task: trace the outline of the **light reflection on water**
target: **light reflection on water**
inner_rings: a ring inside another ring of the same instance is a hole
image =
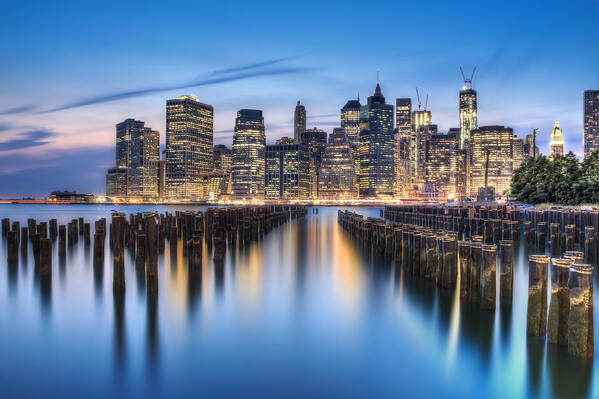
[[[76,397],[214,395],[293,396],[540,397],[599,397],[597,364],[568,357],[566,349],[546,344],[544,339],[526,339],[526,315],[528,268],[522,247],[515,257],[513,305],[498,303],[497,312],[486,312],[462,300],[456,290],[441,290],[429,281],[407,275],[390,260],[381,257],[343,231],[336,222],[337,208],[319,208],[319,213],[276,228],[260,242],[228,250],[223,266],[214,267],[210,245],[204,244],[202,270],[189,271],[180,240],[175,255],[171,255],[169,242],[159,258],[159,294],[148,294],[143,276],[136,272],[133,258],[126,252],[126,291],[123,297],[112,295],[112,262],[107,242],[104,269],[95,272],[91,264],[91,249],[81,242],[69,250],[65,259],[59,259],[55,244],[52,281],[43,280],[35,273],[31,251],[15,265],[6,265],[6,242],[0,248],[3,269],[0,273],[0,389],[3,397],[44,396]],[[110,214],[110,206],[44,206],[2,205],[0,215],[25,224],[28,217],[44,220],[56,217],[61,225],[80,215],[91,221]],[[379,217],[379,208],[362,208],[359,213]],[[148,207],[122,207],[123,212],[149,211]],[[172,207],[158,207],[159,212],[176,210]]]

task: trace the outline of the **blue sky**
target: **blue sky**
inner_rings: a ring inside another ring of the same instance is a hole
[[[164,143],[166,99],[190,92],[215,107],[215,143],[231,144],[235,112],[242,107],[263,109],[269,143],[292,132],[293,107],[298,99],[307,106],[308,125],[321,127],[330,132],[339,122],[339,108],[359,93],[363,100],[373,92],[379,69],[383,93],[391,104],[396,97],[415,97],[415,87],[428,94],[434,122],[443,131],[458,125],[457,96],[461,85],[460,64],[468,71],[477,66],[473,84],[479,95],[479,124],[510,125],[521,138],[535,127],[541,128],[539,140],[542,151],[547,153],[549,134],[555,119],[560,121],[566,137],[566,150],[581,151],[582,91],[599,88],[599,2],[595,0],[559,1],[450,2],[446,1],[411,2],[401,1],[353,2],[344,1],[262,2],[217,1],[139,2],[86,1],[22,2],[0,0],[0,174],[0,196],[43,196],[57,188],[100,193],[104,192],[104,172],[114,162],[114,124],[131,116],[160,131]],[[182,89],[178,87],[214,80],[218,83]]]

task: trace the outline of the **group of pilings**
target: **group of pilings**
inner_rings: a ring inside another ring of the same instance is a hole
[[[593,302],[593,266],[582,263],[583,253],[576,251],[570,251],[564,253],[562,258],[550,258],[545,255],[529,255],[529,277],[527,323],[527,334],[535,336],[546,336],[549,343],[566,346],[570,354],[582,357],[592,357],[594,350]],[[547,309],[548,273],[551,264],[551,289],[549,313]]]
[[[397,222],[387,222],[383,219],[365,218],[361,215],[347,211],[339,211],[338,220],[342,227],[361,242],[369,244],[377,251],[386,255],[394,255],[397,263],[401,265],[407,274],[431,280],[441,287],[451,289],[459,286],[461,297],[466,298],[484,309],[494,310],[496,306],[496,281],[497,245],[483,243],[483,236],[474,235],[471,241],[458,240],[458,232],[443,224],[445,228],[437,230],[419,225]],[[511,240],[500,240],[500,266],[501,280],[505,286],[501,291],[502,300],[511,303],[513,284],[513,246]]]
[[[347,211],[339,211],[338,220],[341,226],[360,241],[371,245],[373,249],[387,255],[393,254],[406,273],[434,281],[441,287],[459,289],[460,296],[478,304],[482,309],[493,310],[496,306],[497,265],[499,265],[499,296],[502,304],[512,304],[513,289],[514,250],[520,245],[521,237],[528,252],[541,252],[541,255],[529,255],[529,285],[527,319],[527,333],[533,336],[547,335],[549,343],[567,346],[570,354],[583,357],[592,356],[594,351],[593,328],[593,267],[589,264],[597,261],[596,233],[598,229],[599,211],[549,210],[528,209],[521,213],[519,206],[509,207],[419,205],[415,206],[387,206],[382,214],[387,220],[369,218]],[[551,255],[551,303],[548,311],[547,296],[549,257],[545,255],[546,251]]]
[[[260,239],[274,228],[293,219],[307,215],[305,206],[246,206],[248,207],[208,208],[205,212],[191,211],[159,214],[152,212],[128,214],[113,212],[108,231],[105,217],[94,222],[93,247],[93,271],[101,273],[104,266],[106,237],[109,233],[109,243],[113,259],[113,291],[117,294],[124,293],[126,285],[125,278],[125,248],[135,260],[136,272],[140,275],[144,274],[148,293],[158,292],[158,255],[165,251],[165,241],[169,242],[171,254],[176,254],[178,240],[183,242],[183,254],[187,256],[191,270],[200,270],[202,265],[202,250],[204,242],[214,249],[214,263],[218,266],[223,264],[227,246],[246,246]],[[91,225],[82,218],[74,219],[64,225],[59,225],[56,219],[52,219],[47,223],[29,219],[26,227],[21,227],[18,221],[11,222],[7,217],[2,222],[2,236],[7,241],[7,263],[12,266],[18,264],[20,247],[22,258],[27,256],[28,244],[32,249],[36,268],[42,276],[51,276],[53,242],[57,241],[58,260],[65,260],[67,250],[82,240],[88,249],[91,245]]]

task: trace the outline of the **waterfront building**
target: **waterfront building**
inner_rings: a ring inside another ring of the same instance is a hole
[[[213,165],[213,118],[214,112],[212,106],[200,102],[197,97],[190,95],[183,95],[167,101],[166,120],[167,131],[166,136],[166,193],[168,198],[172,200],[188,200],[201,199],[203,190],[201,186],[202,182],[201,175],[212,171]]]
[[[345,132],[345,128],[335,128],[329,138],[318,174],[319,178],[318,199],[347,199],[356,198],[356,180],[354,156],[352,146]]]
[[[265,197],[268,199],[306,199],[309,195],[309,156],[307,147],[291,138],[284,137],[276,141],[276,145],[266,145],[265,173]]]
[[[470,191],[470,195],[474,196],[478,195],[479,188],[490,187],[494,187],[495,193],[501,194],[510,187],[513,168],[513,131],[511,128],[502,126],[483,126],[471,131],[471,150]]]
[[[540,150],[538,146],[536,146],[535,141],[533,137],[533,134],[528,134],[525,138],[524,148],[524,152],[527,159],[533,157],[537,158],[541,155]],[[533,149],[533,145],[534,147],[534,152]]]
[[[310,189],[309,194],[310,198],[318,198],[318,173],[327,142],[327,134],[324,130],[316,128],[305,130],[301,138],[301,143],[306,146],[309,154],[310,164],[309,170],[310,180]]]
[[[525,151],[525,145],[524,140],[514,135],[512,143],[513,163],[513,170],[515,171],[528,157]]]
[[[426,188],[425,193],[436,198],[446,200],[453,200],[458,199],[465,193],[464,160],[462,159],[464,151],[459,148],[460,144],[459,140],[460,136],[459,132],[451,131],[447,134],[443,134],[431,135],[426,142],[425,183]]]
[[[115,167],[108,170],[106,177],[106,196],[113,198],[127,198],[127,168],[123,167]]]
[[[165,199],[166,197],[166,186],[165,188],[166,182],[166,163],[164,159],[164,151],[163,153],[163,159],[160,160],[158,164],[158,195],[161,200]]]
[[[349,100],[344,106],[341,110],[341,128],[343,128],[348,139],[350,143],[356,145],[359,143],[360,126],[360,109],[361,105],[358,98],[357,100]]]
[[[130,161],[127,175],[127,194],[130,199],[142,200],[146,201],[159,199],[159,190],[158,179],[160,155],[159,154],[159,132],[147,127],[133,129],[131,132]]]
[[[477,113],[477,92],[472,87],[471,80],[465,79],[464,85],[459,94],[459,111],[460,133],[460,149],[463,149],[467,147],[470,140],[470,135],[472,130],[478,128]]]
[[[381,90],[378,80],[374,94],[368,98],[367,104],[361,107],[360,112],[361,123],[360,138],[360,197],[369,198],[391,198],[394,193],[394,150],[393,105],[387,104]]]
[[[213,201],[221,199],[227,199],[231,191],[231,174],[220,169],[216,169],[211,172],[201,175],[202,183],[202,188],[204,191],[202,197],[208,200]]]
[[[263,199],[265,192],[264,186],[265,182],[265,130],[263,114],[261,110],[243,109],[237,112],[233,138],[232,155],[232,189],[231,194],[234,198],[241,199]]]
[[[295,108],[294,117],[294,140],[300,143],[302,135],[306,129],[306,111],[305,106],[300,104],[300,101],[297,101],[297,104]]]
[[[551,133],[550,144],[550,159],[555,159],[556,157],[560,157],[564,155],[564,145],[563,132],[559,125],[559,121],[555,121],[554,126]]]
[[[232,150],[225,145],[219,144],[220,145],[215,145],[213,150],[214,158],[213,170],[220,170],[229,173],[232,167]]]
[[[588,90],[584,92],[583,99],[583,158],[589,156],[594,152],[599,150],[599,90]]]

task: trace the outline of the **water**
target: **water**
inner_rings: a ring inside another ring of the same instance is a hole
[[[59,264],[55,243],[51,287],[45,287],[35,276],[31,253],[15,269],[6,266],[6,241],[0,248],[0,397],[8,397],[211,396],[292,397],[530,397],[599,397],[599,360],[583,361],[569,357],[566,349],[546,344],[544,339],[526,339],[528,266],[523,253],[516,254],[513,307],[498,307],[496,312],[484,312],[460,301],[454,291],[441,290],[429,282],[403,275],[393,262],[372,254],[337,225],[337,208],[320,208],[319,213],[281,226],[250,247],[226,252],[224,273],[215,273],[207,247],[201,276],[189,275],[180,247],[177,259],[171,259],[168,246],[159,260],[159,295],[147,297],[143,279],[136,275],[134,263],[126,251],[126,296],[121,302],[112,295],[112,262],[107,248],[104,273],[94,275],[90,252],[81,241],[67,256],[66,264]],[[113,206],[0,205],[0,215],[25,224],[28,217],[44,220],[56,217],[61,225],[81,215],[89,222],[108,215]],[[149,211],[149,207],[117,207],[125,213]],[[366,216],[379,216],[379,208],[355,209]],[[182,208],[156,207],[161,212]],[[598,296],[595,291],[595,309],[599,309]],[[596,343],[599,329],[595,316]]]

